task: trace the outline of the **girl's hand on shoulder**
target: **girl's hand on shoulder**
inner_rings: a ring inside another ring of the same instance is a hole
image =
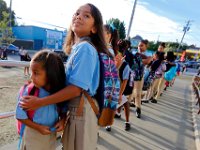
[[[37,130],[38,131],[43,135],[47,135],[51,133],[51,132],[48,126],[38,125]]]
[[[38,97],[32,96],[23,96],[22,99],[19,104],[21,108],[22,107],[24,110],[34,110],[42,106],[41,105],[41,104]]]
[[[117,54],[115,57],[115,64],[117,68],[119,68],[123,62],[125,58],[125,55],[124,58],[121,54]]]
[[[60,132],[60,131],[64,130],[65,122],[65,118],[63,118],[57,122],[55,126],[56,130],[56,132]]]

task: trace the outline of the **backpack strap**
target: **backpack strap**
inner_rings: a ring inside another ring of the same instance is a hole
[[[80,103],[78,108],[77,111],[77,116],[81,116],[83,114],[84,100],[84,95],[86,97],[92,108],[97,117],[98,118],[100,114],[99,115],[99,111],[97,107],[94,102],[94,101],[90,95],[85,91],[83,91],[81,97]]]

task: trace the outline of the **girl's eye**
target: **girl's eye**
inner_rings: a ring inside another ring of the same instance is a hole
[[[85,18],[89,18],[91,16],[87,15],[84,15]]]
[[[79,14],[77,11],[74,15],[74,16],[78,16]]]

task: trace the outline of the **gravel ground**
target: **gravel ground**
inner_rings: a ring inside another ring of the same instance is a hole
[[[12,111],[15,111],[16,103],[16,97],[20,87],[24,84],[27,79],[27,77],[24,77],[23,72],[23,68],[18,68],[14,67],[10,68],[6,68],[0,67],[0,104],[1,102],[0,109],[0,113]],[[6,144],[11,143],[14,141],[15,141],[18,139],[18,135],[16,131],[16,121],[13,116],[9,118],[4,119],[0,119],[0,147]]]

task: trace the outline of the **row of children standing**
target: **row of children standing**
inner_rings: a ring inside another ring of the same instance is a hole
[[[129,115],[130,113],[128,101],[124,92],[131,71],[128,59],[132,60],[130,53],[127,50],[127,41],[120,41],[117,37],[115,41],[112,35],[116,30],[113,26],[103,26],[103,21],[100,11],[93,4],[86,4],[82,6],[74,13],[65,46],[65,50],[69,57],[65,69],[61,59],[55,54],[47,50],[41,51],[33,57],[30,64],[31,74],[31,80],[32,84],[28,84],[21,89],[19,93],[16,113],[16,117],[24,126],[19,129],[21,140],[21,142],[18,149],[26,150],[24,149],[32,150],[55,149],[56,133],[62,130],[64,130],[62,138],[63,148],[65,150],[96,150],[98,126],[96,116],[89,103],[88,96],[84,95],[86,91],[93,99],[96,104],[96,99],[93,97],[97,91],[100,79],[100,66],[99,53],[104,53],[111,57],[116,57],[116,63],[120,73],[121,84],[119,98],[119,105],[125,107],[126,117],[125,129],[130,130]],[[140,70],[138,70],[134,84],[134,88],[131,90],[129,99],[135,97],[135,101],[137,116],[139,118],[141,114],[141,96],[143,80],[143,75]],[[143,64],[149,64],[153,57],[148,57],[143,54],[147,47],[147,41],[140,41],[138,48],[139,55],[136,59],[141,60],[140,68],[144,68]],[[127,63],[120,61],[125,54]],[[83,111],[78,111],[80,107]],[[119,106],[118,113],[121,111]],[[121,52],[121,56],[117,54]]]

